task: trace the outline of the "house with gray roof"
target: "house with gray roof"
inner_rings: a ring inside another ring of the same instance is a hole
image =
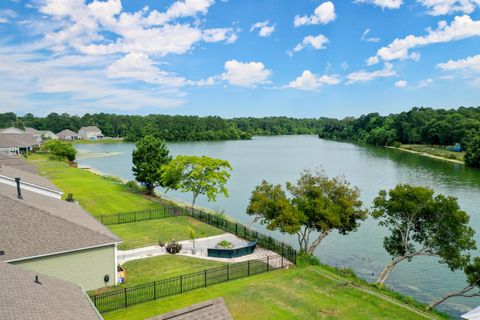
[[[10,128],[6,128],[0,129],[0,133],[6,133],[21,134],[25,134],[26,132],[21,129],[13,127],[8,127]]]
[[[32,271],[42,273],[78,284],[87,290],[97,289],[106,286],[115,285],[117,281],[117,245],[121,240],[76,203],[56,199],[25,189],[20,186],[19,190],[14,186],[0,183],[0,262],[5,262],[19,266]]]
[[[61,140],[75,140],[80,139],[80,136],[76,133],[73,131],[69,129],[65,129],[55,135]]]
[[[83,139],[92,140],[102,139],[104,137],[100,129],[96,126],[86,126],[88,127],[83,127],[78,131],[78,135]]]
[[[0,299],[1,303],[0,312],[0,319],[30,320],[35,319],[64,320],[64,319],[75,320],[99,320],[103,319],[91,302],[85,291],[79,285],[34,271],[30,271],[18,266],[0,262]]]
[[[24,134],[12,133],[0,133],[0,153],[14,154],[27,153],[27,154],[33,150],[33,148],[40,145],[39,141],[31,134],[23,133]]]
[[[41,140],[48,140],[50,139],[55,140],[59,138],[51,131],[47,130],[38,130],[34,128],[29,127],[25,127],[25,132],[31,134],[35,135],[33,136]]]
[[[22,189],[28,190],[34,192],[58,199],[61,199],[63,192],[57,187],[47,179],[38,175],[31,173],[5,165],[0,164],[0,182],[8,185],[16,187],[17,183],[16,179],[18,179]]]

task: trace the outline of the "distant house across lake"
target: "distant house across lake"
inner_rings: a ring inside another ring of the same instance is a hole
[[[26,133],[33,134],[33,136],[42,140],[47,140],[51,139],[54,140],[58,139],[57,135],[55,135],[52,131],[46,130],[38,130],[34,128],[26,127],[25,130]]]
[[[80,138],[88,140],[94,140],[101,139],[105,136],[101,133],[103,132],[96,126],[88,126],[86,127],[82,127],[78,132],[78,136],[79,134]]]
[[[78,134],[71,130],[67,129],[64,130],[56,134],[57,138],[61,140],[75,140],[80,139],[80,136]]]

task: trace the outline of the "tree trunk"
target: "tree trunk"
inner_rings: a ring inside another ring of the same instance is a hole
[[[402,256],[404,257],[400,257],[396,258],[389,263],[380,274],[377,279],[376,282],[377,285],[382,286],[384,285],[384,283],[391,273],[398,263],[399,263],[407,258],[406,256]]]
[[[191,206],[191,212],[193,216],[194,213],[194,208],[196,199],[198,196],[199,195],[194,193],[193,196],[193,198]]]
[[[312,255],[323,239],[329,235],[330,231],[326,231],[326,232],[321,233],[317,239],[313,241],[312,245],[308,249],[308,253]]]
[[[470,291],[476,287],[476,283],[468,286],[457,292],[448,293],[440,299],[430,304],[429,308],[432,309],[434,308],[448,299],[459,296],[469,297],[480,296],[480,292],[479,294],[475,294],[467,295],[466,293]]]

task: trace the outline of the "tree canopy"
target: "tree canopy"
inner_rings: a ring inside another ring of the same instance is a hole
[[[232,168],[229,162],[225,160],[211,158],[206,156],[199,157],[193,156],[179,155],[169,163],[162,167],[162,181],[172,189],[178,189],[184,192],[191,192],[193,197],[191,207],[192,211],[194,210],[195,202],[199,195],[206,195],[209,201],[216,201],[217,195],[222,194],[228,198],[228,191],[225,186],[230,176],[229,172]]]
[[[360,221],[364,220],[368,212],[362,208],[362,203],[359,199],[360,195],[359,189],[351,186],[343,177],[330,178],[323,172],[304,171],[295,184],[286,182],[286,191],[279,185],[272,185],[265,180],[253,190],[247,210],[247,214],[251,215],[270,230],[278,230],[283,233],[296,234],[301,251],[312,254],[324,238],[335,230],[344,235],[356,230],[359,226]],[[311,239],[314,233],[316,238]]]
[[[406,260],[410,261],[417,256],[434,256],[439,258],[439,262],[446,264],[451,270],[462,269],[469,257],[466,251],[476,248],[473,229],[469,225],[469,215],[460,209],[455,197],[446,197],[440,194],[435,197],[433,190],[424,187],[405,185],[398,185],[393,189],[388,191],[383,190],[379,192],[379,196],[374,199],[372,216],[379,221],[379,225],[387,228],[391,233],[384,238],[384,247],[393,259],[378,276],[377,283],[382,285],[399,262]]]
[[[45,142],[43,146],[43,149],[50,153],[53,158],[62,160],[66,159],[69,161],[74,161],[76,158],[77,152],[76,150],[71,143],[61,141],[57,140],[50,140],[46,142]]]
[[[132,159],[133,165],[132,170],[136,180],[144,185],[147,190],[150,194],[153,194],[155,188],[160,186],[165,187],[167,186],[161,178],[163,166],[169,163],[172,159],[166,146],[163,140],[150,136],[146,136],[137,142],[132,154]]]
[[[475,167],[480,168],[480,135],[473,137],[472,139],[469,143],[465,155],[464,159],[466,164],[472,167]]]

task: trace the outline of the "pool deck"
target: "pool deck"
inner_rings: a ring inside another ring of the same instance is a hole
[[[179,241],[182,246],[182,251],[177,255],[181,255],[209,260],[227,262],[240,262],[264,258],[268,256],[275,256],[279,254],[272,251],[261,248],[257,246],[254,253],[235,258],[216,258],[207,256],[207,248],[214,248],[217,243],[223,240],[226,240],[232,243],[236,247],[246,246],[249,242],[229,233],[223,233],[225,234],[202,238],[195,239],[196,254],[192,254],[192,240]],[[118,250],[117,253],[118,263],[121,265],[129,261],[168,254],[165,249],[157,245],[151,246],[127,250]]]

